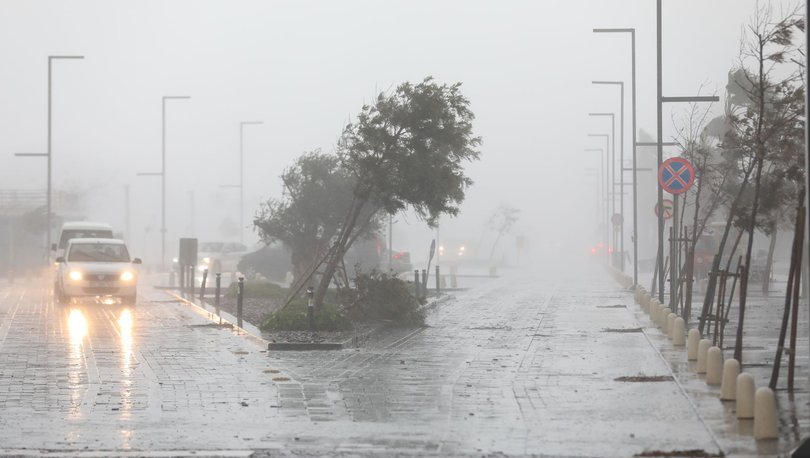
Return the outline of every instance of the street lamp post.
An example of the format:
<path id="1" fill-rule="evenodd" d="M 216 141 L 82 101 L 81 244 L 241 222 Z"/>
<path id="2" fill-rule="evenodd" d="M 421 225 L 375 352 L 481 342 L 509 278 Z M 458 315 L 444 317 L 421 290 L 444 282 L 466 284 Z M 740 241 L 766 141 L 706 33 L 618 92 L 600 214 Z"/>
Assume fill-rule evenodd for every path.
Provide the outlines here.
<path id="1" fill-rule="evenodd" d="M 239 186 L 240 190 L 240 242 L 244 243 L 244 171 L 243 148 L 244 127 L 247 125 L 260 125 L 264 123 L 260 121 L 244 121 L 240 123 L 240 182 Z"/>
<path id="2" fill-rule="evenodd" d="M 607 205 L 607 186 L 598 182 L 601 180 L 607 183 L 607 175 L 605 167 L 606 158 L 603 157 L 603 153 L 607 153 L 607 150 L 600 148 L 590 148 L 584 150 L 587 152 L 600 152 L 600 166 L 599 175 L 597 181 L 597 186 L 598 190 L 604 189 L 603 194 L 605 195 L 601 197 L 597 194 L 597 215 L 601 215 L 603 211 L 602 209 Z M 604 235 L 606 244 L 608 242 L 607 227 L 608 222 L 605 220 L 605 232 Z M 604 212 L 605 218 L 607 215 L 607 209 Z M 602 216 L 598 216 L 597 223 L 601 217 Z"/>
<path id="3" fill-rule="evenodd" d="M 21 153 L 15 154 L 16 156 L 39 157 L 47 157 L 47 186 L 46 197 L 47 205 L 46 223 L 47 227 L 46 232 L 46 254 L 45 259 L 48 259 L 47 253 L 51 249 L 52 239 L 51 235 L 52 227 L 52 65 L 54 60 L 79 60 L 84 59 L 84 56 L 74 55 L 59 55 L 55 56 L 48 56 L 48 87 L 47 110 L 47 153 Z"/>
<path id="4" fill-rule="evenodd" d="M 620 147 L 619 170 L 620 210 L 621 220 L 619 224 L 620 250 L 621 257 L 620 264 L 621 271 L 624 272 L 624 194 L 624 129 L 624 82 L 620 81 L 593 81 L 592 84 L 601 85 L 618 85 L 620 88 Z M 614 164 L 614 172 L 615 170 L 615 162 Z"/>
<path id="5" fill-rule="evenodd" d="M 189 96 L 162 96 L 162 147 L 161 172 L 139 173 L 136 175 L 143 176 L 161 176 L 161 206 L 162 210 L 161 223 L 161 267 L 164 271 L 166 267 L 165 261 L 166 257 L 166 205 L 166 104 L 167 100 L 186 100 L 192 98 Z"/>
<path id="6" fill-rule="evenodd" d="M 261 121 L 244 121 L 240 123 L 240 157 L 239 184 L 235 185 L 220 185 L 224 188 L 239 188 L 240 192 L 239 215 L 240 237 L 240 241 L 244 244 L 244 237 L 243 233 L 244 227 L 244 222 L 243 218 L 244 214 L 244 171 L 243 148 L 244 143 L 243 139 L 244 135 L 244 126 L 249 125 L 260 125 L 264 123 Z"/>
<path id="7" fill-rule="evenodd" d="M 611 254 L 610 265 L 614 266 L 612 251 L 616 249 L 616 229 L 612 222 L 611 217 L 615 212 L 615 164 L 615 114 L 611 113 L 589 113 L 589 116 L 598 117 L 611 117 L 611 134 L 609 143 L 613 144 L 608 148 L 608 139 L 606 134 L 606 151 L 610 151 L 608 166 L 608 172 L 610 176 L 609 191 L 607 196 L 610 200 L 610 212 L 606 223 L 611 227 L 611 238 L 606 242 L 611 246 L 610 250 Z"/>
<path id="8" fill-rule="evenodd" d="M 631 37 L 631 92 L 632 106 L 631 110 L 632 122 L 632 160 L 633 164 L 632 168 L 633 194 L 633 246 L 634 286 L 638 284 L 638 231 L 637 175 L 636 134 L 636 61 L 635 28 L 598 28 L 593 30 L 594 33 L 629 33 Z M 622 162 L 622 176 L 623 178 L 624 166 Z M 622 193 L 625 188 L 622 185 Z M 622 105 L 624 98 L 622 95 Z M 624 143 L 622 139 L 622 147 Z M 624 117 L 622 114 L 622 121 Z"/>
<path id="9" fill-rule="evenodd" d="M 613 185 L 609 175 L 609 166 L 606 164 L 606 177 L 604 185 L 605 189 L 605 209 L 604 207 L 605 215 L 605 242 L 608 246 L 610 242 L 609 231 L 610 222 L 609 211 L 607 201 L 611 196 L 610 191 Z M 592 134 L 588 134 L 588 137 L 600 138 L 604 137 L 605 141 L 605 163 L 609 165 L 610 139 L 610 134 Z"/>

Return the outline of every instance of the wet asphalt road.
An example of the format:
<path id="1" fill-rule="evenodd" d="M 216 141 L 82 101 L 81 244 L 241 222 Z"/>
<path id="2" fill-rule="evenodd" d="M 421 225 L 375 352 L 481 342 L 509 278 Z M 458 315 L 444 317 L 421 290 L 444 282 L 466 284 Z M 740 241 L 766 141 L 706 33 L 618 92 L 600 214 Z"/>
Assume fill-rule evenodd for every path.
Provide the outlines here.
<path id="1" fill-rule="evenodd" d="M 130 308 L 97 304 L 54 305 L 48 290 L 35 284 L 0 285 L 0 454 L 149 455 L 283 455 L 287 456 L 458 455 L 630 456 L 647 451 L 701 450 L 714 454 L 724 450 L 728 434 L 717 437 L 717 419 L 705 419 L 723 406 L 710 400 L 696 405 L 682 384 L 673 381 L 637 383 L 615 381 L 619 376 L 672 375 L 672 365 L 658 349 L 656 332 L 611 332 L 645 326 L 628 292 L 623 292 L 602 272 L 593 270 L 588 276 L 514 272 L 500 279 L 480 281 L 475 287 L 440 302 L 431 312 L 426 329 L 386 329 L 361 348 L 327 352 L 267 352 L 258 341 L 213 325 L 197 310 L 148 287 L 142 288 L 139 304 Z M 752 438 L 734 438 L 741 452 L 774 453 L 785 444 L 758 450 Z"/>

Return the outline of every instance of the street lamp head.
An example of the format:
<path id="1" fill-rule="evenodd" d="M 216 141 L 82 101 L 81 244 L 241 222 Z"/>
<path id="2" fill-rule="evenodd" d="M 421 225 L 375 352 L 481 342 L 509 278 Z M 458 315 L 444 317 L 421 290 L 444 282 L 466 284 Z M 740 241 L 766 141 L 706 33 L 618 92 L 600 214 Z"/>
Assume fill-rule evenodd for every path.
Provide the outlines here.
<path id="1" fill-rule="evenodd" d="M 49 60 L 56 59 L 84 59 L 84 56 L 78 55 L 57 55 L 55 56 L 49 56 Z"/>
<path id="2" fill-rule="evenodd" d="M 593 31 L 595 33 L 635 33 L 635 28 L 594 28 Z"/>
<path id="3" fill-rule="evenodd" d="M 165 102 L 165 100 L 174 99 L 189 99 L 192 97 L 190 96 L 164 96 L 162 97 Z"/>
<path id="4" fill-rule="evenodd" d="M 240 125 L 259 125 L 263 124 L 263 121 L 244 121 L 240 122 Z"/>

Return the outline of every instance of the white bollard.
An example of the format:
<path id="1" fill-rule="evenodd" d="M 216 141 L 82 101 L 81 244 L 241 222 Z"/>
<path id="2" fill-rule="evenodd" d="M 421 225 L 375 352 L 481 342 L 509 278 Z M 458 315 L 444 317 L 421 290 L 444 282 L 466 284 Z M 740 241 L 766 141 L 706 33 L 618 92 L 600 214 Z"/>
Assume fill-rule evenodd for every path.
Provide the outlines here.
<path id="1" fill-rule="evenodd" d="M 674 321 L 677 317 L 678 316 L 674 313 L 669 313 L 666 320 L 665 331 L 667 336 L 671 339 L 672 339 L 673 333 L 673 329 Z"/>
<path id="2" fill-rule="evenodd" d="M 651 320 L 653 316 L 658 307 L 659 303 L 656 298 L 651 298 L 647 311 L 651 318 Z"/>
<path id="3" fill-rule="evenodd" d="M 736 400 L 736 391 L 737 377 L 740 372 L 740 366 L 738 361 L 734 358 L 724 361 L 723 369 L 723 373 L 721 387 L 721 400 L 728 400 L 726 401 Z"/>
<path id="4" fill-rule="evenodd" d="M 778 416 L 776 408 L 775 395 L 773 391 L 768 387 L 761 387 L 755 391 L 754 414 L 754 436 L 756 440 L 771 439 L 777 439 L 779 436 L 778 421 Z"/>
<path id="5" fill-rule="evenodd" d="M 683 318 L 677 317 L 674 321 L 672 331 L 672 340 L 674 346 L 685 346 L 685 322 Z"/>
<path id="6" fill-rule="evenodd" d="M 642 297 L 642 308 L 645 312 L 649 313 L 649 310 L 652 298 L 645 292 L 643 296 Z"/>
<path id="7" fill-rule="evenodd" d="M 665 307 L 662 311 L 658 316 L 658 326 L 662 331 L 666 333 L 666 326 L 667 318 L 672 311 L 669 307 Z"/>
<path id="8" fill-rule="evenodd" d="M 707 358 L 706 381 L 708 385 L 720 385 L 722 381 L 723 358 L 721 348 L 714 346 L 707 350 Z"/>
<path id="9" fill-rule="evenodd" d="M 698 344 L 697 366 L 696 371 L 698 374 L 702 374 L 706 373 L 707 367 L 707 362 L 708 350 L 711 345 L 711 341 L 707 339 L 701 339 Z"/>
<path id="10" fill-rule="evenodd" d="M 689 361 L 693 361 L 697 360 L 698 356 L 698 351 L 699 341 L 701 340 L 701 336 L 700 332 L 696 329 L 690 329 L 688 334 L 687 349 L 687 358 Z"/>
<path id="11" fill-rule="evenodd" d="M 736 383 L 736 413 L 738 419 L 749 419 L 754 417 L 754 408 L 755 386 L 754 379 L 751 374 L 743 372 L 738 375 Z"/>

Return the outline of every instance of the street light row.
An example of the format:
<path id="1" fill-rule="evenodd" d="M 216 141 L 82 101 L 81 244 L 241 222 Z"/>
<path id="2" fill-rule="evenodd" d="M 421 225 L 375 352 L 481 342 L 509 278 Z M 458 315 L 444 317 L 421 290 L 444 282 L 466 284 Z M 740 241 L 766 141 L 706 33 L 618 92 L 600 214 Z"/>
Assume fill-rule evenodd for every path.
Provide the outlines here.
<path id="1" fill-rule="evenodd" d="M 47 153 L 16 153 L 15 156 L 22 157 L 47 157 L 47 189 L 46 193 L 47 209 L 46 221 L 47 227 L 46 234 L 46 250 L 50 250 L 52 243 L 52 99 L 52 64 L 54 60 L 82 60 L 85 56 L 75 55 L 48 56 L 47 149 Z M 189 100 L 191 96 L 162 96 L 162 135 L 161 172 L 145 172 L 135 174 L 139 176 L 161 176 L 161 267 L 165 269 L 166 265 L 166 129 L 166 101 L 171 100 Z M 224 187 L 238 187 L 240 191 L 239 219 L 240 223 L 240 241 L 244 242 L 244 170 L 243 147 L 244 126 L 262 124 L 262 121 L 242 121 L 240 125 L 240 169 L 239 174 L 240 180 L 239 185 L 233 185 Z"/>
<path id="2" fill-rule="evenodd" d="M 715 102 L 720 100 L 717 96 L 680 97 L 664 97 L 662 93 L 662 31 L 661 0 L 657 0 L 656 9 L 657 37 L 657 139 L 656 143 L 648 142 L 637 142 L 636 137 L 636 59 L 635 28 L 594 28 L 593 33 L 629 33 L 631 38 L 631 58 L 632 129 L 633 134 L 632 143 L 632 159 L 633 209 L 633 275 L 634 285 L 638 283 L 638 208 L 637 185 L 637 146 L 657 146 L 657 163 L 656 172 L 660 167 L 663 160 L 663 146 L 676 144 L 671 142 L 663 142 L 662 104 L 670 102 Z M 663 212 L 658 212 L 658 243 L 657 264 L 658 272 L 663 272 L 664 226 Z M 621 147 L 623 152 L 624 141 L 623 136 L 623 111 L 624 97 L 623 82 L 605 81 L 594 81 L 593 84 L 619 84 L 621 88 L 621 113 L 622 125 L 620 129 L 622 133 Z M 619 226 L 621 241 L 621 260 L 620 269 L 624 271 L 624 263 L 623 196 L 620 200 L 621 221 Z M 659 300 L 663 303 L 664 275 L 658 275 L 658 290 Z M 624 188 L 624 165 L 622 152 L 620 160 L 621 165 L 620 176 L 622 195 Z M 659 208 L 662 207 L 663 195 L 663 190 L 659 183 L 657 187 L 657 199 Z M 677 275 L 672 275 L 670 288 L 677 291 Z M 674 214 L 679 213 L 676 206 Z M 671 302 L 675 295 L 671 295 Z"/>

